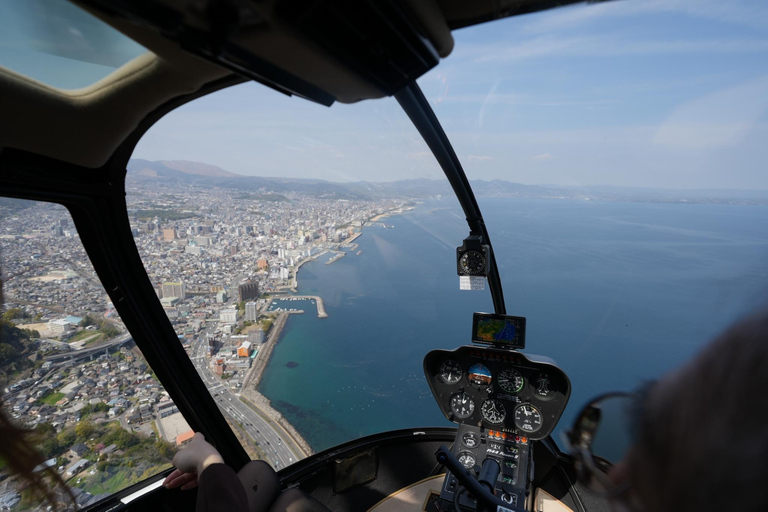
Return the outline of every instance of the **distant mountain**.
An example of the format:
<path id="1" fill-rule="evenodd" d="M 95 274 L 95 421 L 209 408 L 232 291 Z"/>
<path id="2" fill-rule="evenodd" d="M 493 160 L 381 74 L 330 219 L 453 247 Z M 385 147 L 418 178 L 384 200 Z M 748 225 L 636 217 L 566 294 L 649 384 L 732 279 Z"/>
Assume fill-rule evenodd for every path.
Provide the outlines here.
<path id="1" fill-rule="evenodd" d="M 179 171 L 188 174 L 213 177 L 242 177 L 241 175 L 230 172 L 213 165 L 198 162 L 179 160 L 172 160 L 170 161 L 160 161 L 160 163 L 171 169 Z"/>
<path id="2" fill-rule="evenodd" d="M 128 172 L 135 176 L 160 177 L 180 177 L 183 175 L 190 175 L 212 177 L 240 177 L 242 176 L 228 171 L 216 166 L 204 163 L 198 162 L 180 160 L 160 161 L 151 161 L 140 159 L 130 159 L 128 167 Z"/>
<path id="3" fill-rule="evenodd" d="M 159 182 L 181 186 L 196 185 L 237 190 L 243 198 L 249 194 L 261 200 L 284 200 L 283 195 L 291 192 L 326 199 L 426 198 L 441 195 L 454 195 L 448 180 L 413 179 L 388 182 L 359 182 L 339 183 L 313 179 L 308 179 L 244 176 L 204 163 L 185 161 L 154 161 L 131 159 L 127 166 L 129 182 L 149 184 Z M 633 202 L 751 204 L 768 205 L 768 190 L 687 190 L 606 186 L 585 186 L 527 185 L 501 180 L 471 180 L 473 191 L 477 197 L 510 197 Z"/>

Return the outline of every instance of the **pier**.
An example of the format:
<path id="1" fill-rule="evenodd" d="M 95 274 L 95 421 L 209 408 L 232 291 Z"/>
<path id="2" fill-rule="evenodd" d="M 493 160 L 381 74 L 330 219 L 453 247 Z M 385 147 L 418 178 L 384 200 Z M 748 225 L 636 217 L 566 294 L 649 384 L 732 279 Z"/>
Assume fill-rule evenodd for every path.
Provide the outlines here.
<path id="1" fill-rule="evenodd" d="M 269 301 L 265 309 L 268 310 L 274 300 L 314 300 L 317 310 L 318 318 L 325 318 L 328 316 L 325 310 L 323 300 L 320 296 L 292 295 L 286 295 L 284 296 L 271 296 Z M 304 310 L 296 310 L 294 311 L 281 311 L 281 313 L 291 313 L 295 314 L 304 313 Z"/>
<path id="2" fill-rule="evenodd" d="M 300 300 L 315 300 L 316 306 L 317 308 L 318 318 L 325 318 L 328 316 L 325 310 L 323 300 L 320 296 L 293 296 L 291 297 Z"/>
<path id="3" fill-rule="evenodd" d="M 334 256 L 324 263 L 327 265 L 332 263 L 345 256 L 347 252 L 336 252 L 335 256 Z"/>

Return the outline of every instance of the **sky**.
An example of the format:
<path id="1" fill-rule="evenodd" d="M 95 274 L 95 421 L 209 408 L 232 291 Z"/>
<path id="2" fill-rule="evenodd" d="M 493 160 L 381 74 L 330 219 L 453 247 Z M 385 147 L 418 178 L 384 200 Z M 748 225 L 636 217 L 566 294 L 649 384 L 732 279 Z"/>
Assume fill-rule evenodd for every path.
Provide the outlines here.
<path id="1" fill-rule="evenodd" d="M 418 80 L 455 148 L 470 179 L 501 179 L 525 184 L 604 185 L 670 188 L 768 188 L 768 2 L 761 0 L 620 0 L 597 4 L 584 4 L 501 20 L 455 31 L 454 53 Z M 238 174 L 314 178 L 336 181 L 385 181 L 443 176 L 433 157 L 394 99 L 389 98 L 327 108 L 250 83 L 217 92 L 177 109 L 158 122 L 139 143 L 133 157 L 154 160 L 191 160 L 212 164 Z"/>

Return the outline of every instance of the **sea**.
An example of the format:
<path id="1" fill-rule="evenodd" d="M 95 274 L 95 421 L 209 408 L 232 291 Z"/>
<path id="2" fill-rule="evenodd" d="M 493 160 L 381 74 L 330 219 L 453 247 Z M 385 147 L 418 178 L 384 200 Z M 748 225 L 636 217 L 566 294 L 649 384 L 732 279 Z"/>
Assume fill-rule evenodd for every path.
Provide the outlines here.
<path id="1" fill-rule="evenodd" d="M 768 296 L 768 207 L 751 205 L 612 202 L 546 199 L 478 198 L 499 263 L 508 314 L 527 317 L 527 345 L 523 353 L 545 355 L 554 359 L 570 378 L 573 394 L 555 433 L 569 428 L 579 408 L 595 395 L 612 390 L 630 390 L 679 366 L 737 318 L 766 304 Z M 306 310 L 290 317 L 269 362 L 259 389 L 307 440 L 316 452 L 358 437 L 399 428 L 452 425 L 442 414 L 427 386 L 421 362 L 428 351 L 470 344 L 473 311 L 493 312 L 489 291 L 461 291 L 456 273 L 456 248 L 469 233 L 463 214 L 455 198 L 435 198 L 364 229 L 357 248 L 330 264 L 324 263 L 332 254 L 300 267 L 298 294 L 322 296 L 328 318 L 319 318 L 310 302 L 286 301 L 283 307 Z"/>

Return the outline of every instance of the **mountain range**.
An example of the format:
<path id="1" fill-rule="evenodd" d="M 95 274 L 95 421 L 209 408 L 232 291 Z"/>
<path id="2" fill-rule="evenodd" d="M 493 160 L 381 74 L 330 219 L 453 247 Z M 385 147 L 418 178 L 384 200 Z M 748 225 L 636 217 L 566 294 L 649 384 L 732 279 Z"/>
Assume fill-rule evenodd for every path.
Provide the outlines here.
<path id="1" fill-rule="evenodd" d="M 454 194 L 447 180 L 416 179 L 387 182 L 334 182 L 312 179 L 246 176 L 230 172 L 219 167 L 205 163 L 179 160 L 163 161 L 152 161 L 132 158 L 127 165 L 127 183 L 138 184 L 163 183 L 182 187 L 193 185 L 237 190 L 243 194 L 252 193 L 258 197 L 276 200 L 289 193 L 294 193 L 328 199 L 423 198 Z M 768 190 L 663 189 L 608 186 L 594 186 L 578 187 L 550 185 L 526 185 L 503 180 L 471 180 L 472 189 L 477 197 L 513 197 L 588 200 L 702 203 L 759 204 L 768 205 Z"/>

